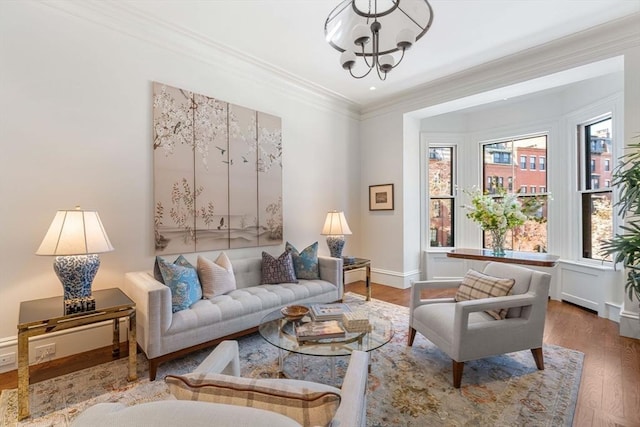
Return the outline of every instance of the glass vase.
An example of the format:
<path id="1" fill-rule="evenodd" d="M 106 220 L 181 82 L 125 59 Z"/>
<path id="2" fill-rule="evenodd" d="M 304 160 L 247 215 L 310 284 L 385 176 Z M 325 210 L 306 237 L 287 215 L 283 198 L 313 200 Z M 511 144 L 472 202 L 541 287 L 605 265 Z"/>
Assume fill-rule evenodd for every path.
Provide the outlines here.
<path id="1" fill-rule="evenodd" d="M 491 235 L 491 245 L 492 251 L 494 256 L 505 256 L 505 242 L 506 230 L 494 229 L 489 230 Z"/>

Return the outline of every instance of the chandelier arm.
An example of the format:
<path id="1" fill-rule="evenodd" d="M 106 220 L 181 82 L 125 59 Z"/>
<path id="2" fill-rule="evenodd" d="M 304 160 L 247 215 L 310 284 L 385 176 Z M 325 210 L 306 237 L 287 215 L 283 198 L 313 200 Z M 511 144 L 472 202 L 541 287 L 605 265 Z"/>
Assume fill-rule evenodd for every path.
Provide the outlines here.
<path id="1" fill-rule="evenodd" d="M 403 47 L 401 57 L 398 61 L 392 68 L 392 69 L 397 67 L 402 61 L 404 57 L 406 49 L 404 48 Z"/>
<path id="2" fill-rule="evenodd" d="M 367 60 L 367 56 L 365 53 L 365 49 L 363 44 L 362 46 L 362 57 L 364 60 L 364 61 L 368 68 L 370 68 L 370 69 L 374 67 L 376 62 L 375 60 L 375 56 L 372 56 L 372 61 L 371 65 Z"/>
<path id="3" fill-rule="evenodd" d="M 383 81 L 386 80 L 387 74 L 386 72 L 382 73 L 381 72 L 379 66 L 376 66 L 375 68 L 377 72 L 379 79 Z M 383 76 L 384 74 L 384 78 Z"/>
<path id="4" fill-rule="evenodd" d="M 374 67 L 370 67 L 366 73 L 361 76 L 358 76 L 354 75 L 352 69 L 349 69 L 349 71 L 352 77 L 357 79 L 361 79 L 365 77 L 371 72 Z"/>

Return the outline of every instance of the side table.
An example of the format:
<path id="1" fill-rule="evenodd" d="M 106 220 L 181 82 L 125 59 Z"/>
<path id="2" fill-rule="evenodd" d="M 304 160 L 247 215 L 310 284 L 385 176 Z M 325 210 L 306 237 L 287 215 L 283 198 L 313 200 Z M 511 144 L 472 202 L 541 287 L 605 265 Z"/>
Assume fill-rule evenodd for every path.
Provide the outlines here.
<path id="1" fill-rule="evenodd" d="M 343 258 L 343 285 L 345 281 L 345 273 L 348 271 L 360 269 L 366 269 L 366 301 L 371 301 L 371 287 L 370 280 L 371 272 L 370 265 L 371 261 L 369 259 L 359 258 Z"/>
<path id="2" fill-rule="evenodd" d="M 128 318 L 128 340 L 129 352 L 128 380 L 133 381 L 137 379 L 137 357 L 135 303 L 123 292 L 119 288 L 104 289 L 92 292 L 96 302 L 96 310 L 65 315 L 63 296 L 20 302 L 18 333 L 18 421 L 30 417 L 29 396 L 29 337 L 31 337 L 109 320 L 113 320 L 113 330 L 112 355 L 117 356 L 120 350 L 119 343 L 119 318 Z"/>

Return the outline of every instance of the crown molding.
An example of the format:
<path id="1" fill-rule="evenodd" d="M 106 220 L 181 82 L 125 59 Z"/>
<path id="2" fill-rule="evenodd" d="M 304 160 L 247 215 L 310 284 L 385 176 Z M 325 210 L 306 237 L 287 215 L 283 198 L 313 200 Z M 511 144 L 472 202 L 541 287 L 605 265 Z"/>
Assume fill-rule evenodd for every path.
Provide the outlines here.
<path id="1" fill-rule="evenodd" d="M 181 55 L 185 55 L 202 62 L 220 67 L 229 73 L 253 81 L 259 80 L 261 85 L 265 85 L 275 92 L 311 106 L 347 116 L 353 119 L 359 119 L 361 106 L 347 98 L 257 58 L 210 39 L 198 33 L 145 14 L 130 3 L 122 2 L 109 2 L 94 0 L 82 0 L 84 1 L 44 2 L 40 4 L 83 20 Z"/>
<path id="2" fill-rule="evenodd" d="M 389 113 L 406 113 L 445 102 L 533 79 L 623 54 L 625 50 L 640 45 L 640 13 L 635 13 L 626 17 L 593 27 L 511 55 L 503 57 L 415 87 L 400 94 L 366 106 L 362 110 L 362 120 Z"/>

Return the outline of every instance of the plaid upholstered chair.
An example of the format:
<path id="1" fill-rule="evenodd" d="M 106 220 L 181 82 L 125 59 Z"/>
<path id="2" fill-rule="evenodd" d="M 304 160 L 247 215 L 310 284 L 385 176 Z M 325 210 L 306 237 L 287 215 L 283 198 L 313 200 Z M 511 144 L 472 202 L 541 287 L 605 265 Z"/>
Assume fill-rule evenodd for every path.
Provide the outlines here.
<path id="1" fill-rule="evenodd" d="M 530 349 L 538 369 L 544 369 L 542 346 L 546 310 L 551 276 L 546 273 L 504 263 L 488 262 L 482 273 L 470 270 L 462 280 L 427 281 L 414 282 L 412 286 L 408 346 L 412 345 L 417 331 L 452 358 L 453 386 L 460 388 L 464 362 L 501 354 Z M 448 288 L 458 287 L 455 298 L 421 299 L 421 291 L 425 289 Z"/>

